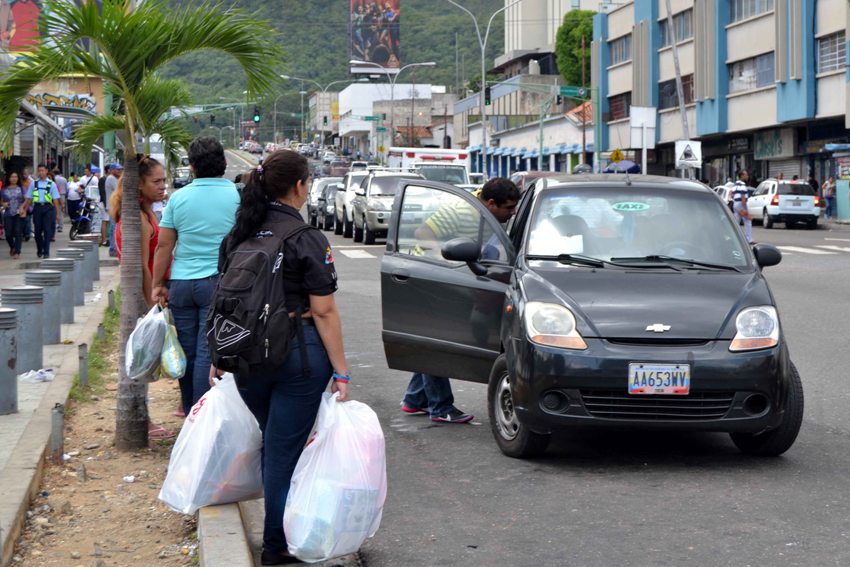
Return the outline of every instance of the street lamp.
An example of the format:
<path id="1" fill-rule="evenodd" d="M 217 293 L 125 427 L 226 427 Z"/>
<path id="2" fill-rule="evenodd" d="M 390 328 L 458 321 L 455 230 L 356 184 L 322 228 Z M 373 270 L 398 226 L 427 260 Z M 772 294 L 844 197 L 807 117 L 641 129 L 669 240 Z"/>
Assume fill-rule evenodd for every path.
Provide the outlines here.
<path id="1" fill-rule="evenodd" d="M 523 0 L 516 0 L 497 10 L 490 16 L 484 36 L 482 37 L 477 18 L 471 11 L 453 0 L 447 0 L 448 2 L 466 12 L 473 20 L 481 52 L 481 81 L 479 102 L 481 111 L 482 127 L 482 149 L 484 156 L 484 174 L 489 177 L 489 167 L 487 153 L 488 142 L 487 139 L 487 124 L 485 100 L 486 78 L 486 71 L 485 67 L 486 55 L 486 45 L 489 35 L 492 22 L 497 15 L 522 1 Z"/>
<path id="2" fill-rule="evenodd" d="M 300 139 L 301 143 L 305 142 L 305 124 L 304 101 L 304 97 L 308 92 L 302 89 L 299 93 L 301 97 L 301 118 L 300 122 L 301 124 Z"/>
<path id="3" fill-rule="evenodd" d="M 345 79 L 333 81 L 324 86 L 323 86 L 317 81 L 291 75 L 283 74 L 279 76 L 286 80 L 297 80 L 303 82 L 309 82 L 317 86 L 323 95 L 326 94 L 328 89 L 332 86 L 336 84 L 351 82 L 355 81 L 351 79 Z M 325 139 L 324 121 L 321 130 L 321 144 L 324 145 Z M 302 103 L 302 121 L 303 119 L 303 101 Z"/>
<path id="4" fill-rule="evenodd" d="M 432 61 L 417 63 L 413 63 L 403 66 L 393 75 L 388 68 L 377 63 L 359 60 L 351 60 L 349 65 L 356 66 L 363 66 L 361 65 L 373 66 L 383 70 L 383 72 L 387 75 L 391 90 L 390 126 L 391 140 L 394 140 L 395 133 L 394 128 L 394 87 L 398 77 L 405 69 L 416 67 L 435 67 L 437 63 Z M 414 97 L 413 92 L 410 97 Z"/>

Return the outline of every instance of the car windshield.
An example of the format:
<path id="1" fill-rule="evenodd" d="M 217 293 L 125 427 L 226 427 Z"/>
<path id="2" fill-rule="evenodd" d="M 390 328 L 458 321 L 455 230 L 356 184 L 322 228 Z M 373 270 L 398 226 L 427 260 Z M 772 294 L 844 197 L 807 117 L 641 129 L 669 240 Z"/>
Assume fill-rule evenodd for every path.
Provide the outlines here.
<path id="1" fill-rule="evenodd" d="M 389 176 L 385 177 L 373 177 L 369 191 L 370 197 L 393 196 L 396 194 L 398 185 L 401 180 L 407 178 L 417 178 L 417 176 Z"/>
<path id="2" fill-rule="evenodd" d="M 347 188 L 359 187 L 364 179 L 366 178 L 367 174 L 365 172 L 361 174 L 354 174 L 349 177 Z"/>
<path id="3" fill-rule="evenodd" d="M 725 267 L 743 268 L 749 265 L 749 257 L 744 248 L 745 244 L 726 208 L 711 193 L 663 187 L 621 187 L 579 186 L 548 189 L 538 197 L 528 235 L 527 255 L 537 257 L 582 256 L 625 264 L 644 263 L 663 264 L 672 260 L 688 260 Z"/>
<path id="4" fill-rule="evenodd" d="M 778 195 L 789 195 L 812 196 L 814 195 L 814 191 L 812 187 L 804 183 L 778 183 Z"/>
<path id="5" fill-rule="evenodd" d="M 453 184 L 464 184 L 468 183 L 466 169 L 464 166 L 456 166 L 452 167 L 444 166 L 425 166 L 418 167 L 418 171 L 425 179 Z"/>

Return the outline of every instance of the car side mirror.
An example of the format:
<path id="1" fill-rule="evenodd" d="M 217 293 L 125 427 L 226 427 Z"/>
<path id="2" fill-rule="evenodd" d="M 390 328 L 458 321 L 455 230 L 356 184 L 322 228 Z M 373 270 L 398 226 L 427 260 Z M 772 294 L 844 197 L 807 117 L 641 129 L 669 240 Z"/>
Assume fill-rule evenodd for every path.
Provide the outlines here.
<path id="1" fill-rule="evenodd" d="M 754 255 L 759 266 L 763 268 L 777 265 L 781 262 L 782 256 L 780 250 L 771 244 L 761 243 L 754 245 L 752 248 Z"/>
<path id="2" fill-rule="evenodd" d="M 442 256 L 447 260 L 465 262 L 472 272 L 478 276 L 483 276 L 487 274 L 487 268 L 478 262 L 480 254 L 480 246 L 475 242 L 468 238 L 456 238 L 444 243 L 441 249 Z"/>
<path id="3" fill-rule="evenodd" d="M 338 190 L 343 190 L 345 189 L 345 185 L 342 183 L 337 183 L 336 186 Z"/>
<path id="4" fill-rule="evenodd" d="M 357 187 L 354 192 L 356 196 L 364 196 L 366 195 L 366 191 L 364 188 L 360 187 Z"/>

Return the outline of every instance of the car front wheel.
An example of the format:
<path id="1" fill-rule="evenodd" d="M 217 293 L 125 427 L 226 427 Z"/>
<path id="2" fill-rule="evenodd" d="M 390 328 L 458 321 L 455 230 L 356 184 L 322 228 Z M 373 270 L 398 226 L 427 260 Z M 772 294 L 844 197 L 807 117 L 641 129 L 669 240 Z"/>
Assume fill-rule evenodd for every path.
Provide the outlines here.
<path id="1" fill-rule="evenodd" d="M 343 233 L 343 223 L 335 214 L 334 223 L 334 234 L 338 235 L 342 235 Z"/>
<path id="2" fill-rule="evenodd" d="M 497 358 L 491 371 L 488 388 L 488 406 L 492 433 L 500 449 L 505 455 L 516 458 L 528 458 L 540 455 L 545 452 L 552 435 L 535 433 L 517 420 L 511 389 L 512 379 L 508 369 L 506 355 L 502 354 Z"/>
<path id="3" fill-rule="evenodd" d="M 364 224 L 359 227 L 354 223 L 353 233 L 353 237 L 355 242 L 362 242 L 364 238 L 364 230 L 363 226 L 366 224 L 364 220 Z"/>
<path id="4" fill-rule="evenodd" d="M 774 222 L 773 220 L 768 213 L 767 209 L 763 209 L 763 216 L 762 218 L 763 222 L 763 226 L 765 229 L 769 229 L 773 228 Z"/>
<path id="5" fill-rule="evenodd" d="M 351 238 L 353 234 L 353 222 L 348 220 L 347 212 L 344 208 L 342 212 L 343 214 L 343 224 L 342 235 L 346 238 Z"/>
<path id="6" fill-rule="evenodd" d="M 323 227 L 325 231 L 328 231 L 333 230 L 334 226 L 334 217 L 331 215 L 325 215 L 324 220 L 324 225 Z"/>
<path id="7" fill-rule="evenodd" d="M 368 225 L 366 220 L 364 216 L 363 223 L 363 240 L 364 244 L 374 244 L 375 240 L 375 234 L 368 226 Z"/>
<path id="8" fill-rule="evenodd" d="M 734 443 L 743 453 L 760 456 L 778 456 L 787 451 L 794 443 L 801 427 L 804 409 L 804 396 L 802 384 L 798 371 L 792 362 L 787 394 L 785 399 L 783 420 L 779 426 L 774 429 L 760 434 L 740 433 L 730 433 L 731 438 Z"/>

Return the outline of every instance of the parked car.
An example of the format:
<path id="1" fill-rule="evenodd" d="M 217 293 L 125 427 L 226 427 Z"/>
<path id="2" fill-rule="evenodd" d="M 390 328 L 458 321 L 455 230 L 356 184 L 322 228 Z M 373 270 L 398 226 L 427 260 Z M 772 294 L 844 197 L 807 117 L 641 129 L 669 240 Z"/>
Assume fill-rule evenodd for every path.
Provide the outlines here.
<path id="1" fill-rule="evenodd" d="M 714 189 L 715 192 L 728 207 L 732 210 L 733 204 L 733 199 L 734 183 L 728 183 L 724 185 L 716 186 Z"/>
<path id="2" fill-rule="evenodd" d="M 766 229 L 772 228 L 776 222 L 783 222 L 787 228 L 792 228 L 796 223 L 801 222 L 805 223 L 808 229 L 816 229 L 821 212 L 820 199 L 810 185 L 804 181 L 768 179 L 761 182 L 748 199 L 747 204 L 748 211 L 753 219 L 760 220 Z"/>
<path id="3" fill-rule="evenodd" d="M 172 185 L 175 190 L 183 187 L 189 184 L 192 180 L 192 175 L 190 167 L 179 167 L 176 168 L 172 183 Z"/>
<path id="4" fill-rule="evenodd" d="M 353 236 L 355 242 L 363 242 L 367 244 L 373 244 L 376 238 L 386 236 L 390 220 L 393 202 L 399 182 L 408 179 L 422 179 L 422 175 L 408 174 L 378 170 L 372 171 L 362 181 L 359 188 L 355 188 L 355 196 L 352 201 L 354 229 Z"/>
<path id="5" fill-rule="evenodd" d="M 333 230 L 335 223 L 335 198 L 341 182 L 329 183 L 324 186 L 317 200 L 317 217 L 320 225 L 326 231 Z"/>
<path id="6" fill-rule="evenodd" d="M 353 214 L 351 204 L 355 195 L 354 191 L 368 174 L 367 171 L 348 172 L 344 177 L 342 181 L 338 186 L 338 191 L 335 197 L 335 219 L 334 230 L 335 234 L 342 235 L 346 238 L 351 238 L 353 235 Z"/>
<path id="7" fill-rule="evenodd" d="M 370 162 L 361 160 L 352 161 L 350 167 L 352 171 L 364 170 L 368 168 Z"/>
<path id="8" fill-rule="evenodd" d="M 524 193 L 530 183 L 537 179 L 545 177 L 547 178 L 563 176 L 564 174 L 559 172 L 541 171 L 518 171 L 510 175 L 510 180 L 516 184 L 522 194 Z"/>
<path id="9" fill-rule="evenodd" d="M 325 163 L 329 163 L 337 159 L 337 155 L 334 152 L 330 151 L 325 151 L 322 155 L 322 161 Z"/>
<path id="10" fill-rule="evenodd" d="M 314 179 L 308 196 L 307 207 L 308 221 L 310 225 L 317 226 L 325 224 L 325 214 L 324 210 L 320 208 L 319 200 L 322 193 L 325 189 L 327 185 L 331 184 L 335 185 L 341 181 L 342 177 L 325 177 L 327 178 Z"/>
<path id="11" fill-rule="evenodd" d="M 381 271 L 383 336 L 386 358 L 391 368 L 486 383 L 491 431 L 503 454 L 525 458 L 544 451 L 553 432 L 580 427 L 620 428 L 655 435 L 665 431 L 727 431 L 741 452 L 758 455 L 778 455 L 792 447 L 801 426 L 804 400 L 801 379 L 791 359 L 774 297 L 761 269 L 781 262 L 780 250 L 766 243 L 748 245 L 727 207 L 705 185 L 687 180 L 652 176 L 570 175 L 538 181 L 523 195 L 508 233 L 503 230 L 481 201 L 455 186 L 420 180 L 404 180 L 397 189 Z M 439 209 L 422 220 L 421 202 L 439 203 Z"/>
<path id="12" fill-rule="evenodd" d="M 330 162 L 329 171 L 329 175 L 337 177 L 342 177 L 352 169 L 350 166 L 349 162 L 342 160 L 335 160 Z"/>
<path id="13" fill-rule="evenodd" d="M 469 183 L 473 185 L 479 186 L 483 186 L 486 181 L 484 173 L 469 173 Z"/>

